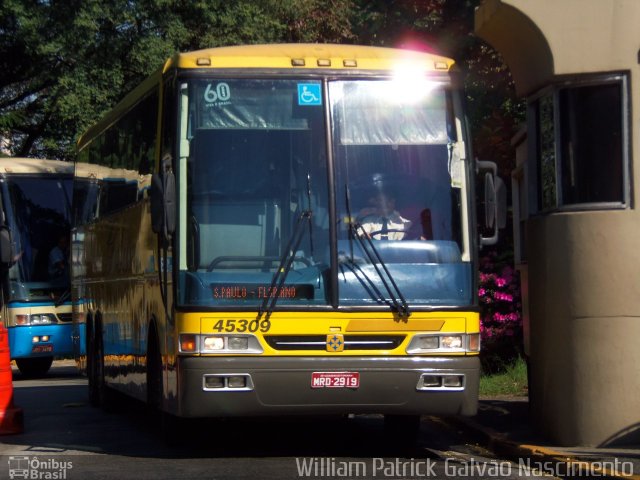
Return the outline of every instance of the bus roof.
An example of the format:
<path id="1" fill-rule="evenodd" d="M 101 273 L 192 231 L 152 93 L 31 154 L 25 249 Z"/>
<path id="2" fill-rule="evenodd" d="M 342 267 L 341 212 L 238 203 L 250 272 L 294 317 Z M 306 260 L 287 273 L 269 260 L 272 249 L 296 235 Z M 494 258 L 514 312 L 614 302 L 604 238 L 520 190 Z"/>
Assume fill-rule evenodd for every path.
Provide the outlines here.
<path id="1" fill-rule="evenodd" d="M 73 175 L 74 167 L 73 163 L 56 160 L 40 159 L 17 157 L 0 157 L 0 175 L 6 176 L 12 174 L 50 174 Z"/>
<path id="2" fill-rule="evenodd" d="M 125 168 L 112 168 L 102 165 L 83 163 L 76 163 L 75 168 L 75 178 L 78 180 L 108 180 L 115 181 L 136 182 L 139 184 L 150 184 L 150 175 L 140 175 L 137 171 L 124 169 Z"/>
<path id="3" fill-rule="evenodd" d="M 216 68 L 325 69 L 393 70 L 406 64 L 410 64 L 426 71 L 448 71 L 454 63 L 450 58 L 423 52 L 383 47 L 327 44 L 269 44 L 220 47 L 177 54 L 166 62 L 164 70 L 166 71 L 173 67 L 188 69 Z"/>
<path id="4" fill-rule="evenodd" d="M 182 69 L 258 69 L 302 71 L 323 70 L 361 71 L 366 70 L 390 72 L 403 69 L 413 72 L 448 72 L 455 63 L 452 59 L 429 53 L 395 48 L 351 45 L 325 44 L 301 44 L 268 44 L 219 47 L 176 54 L 165 62 L 164 66 L 149 76 L 95 124 L 82 134 L 77 143 L 78 150 L 82 150 L 91 140 L 113 124 L 155 87 L 159 85 L 163 74 L 175 68 Z"/>

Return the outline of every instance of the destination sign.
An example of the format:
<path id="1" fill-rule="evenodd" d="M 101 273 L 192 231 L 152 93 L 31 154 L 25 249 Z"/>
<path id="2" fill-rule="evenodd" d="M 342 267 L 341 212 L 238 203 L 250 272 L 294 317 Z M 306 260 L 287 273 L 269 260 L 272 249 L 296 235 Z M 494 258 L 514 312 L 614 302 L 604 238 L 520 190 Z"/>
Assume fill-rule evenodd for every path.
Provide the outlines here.
<path id="1" fill-rule="evenodd" d="M 267 298 L 290 299 L 312 299 L 314 295 L 313 286 L 308 284 L 302 284 L 284 285 L 279 289 L 275 286 L 260 284 L 217 284 L 211 284 L 212 295 L 214 299 L 225 300 L 249 300 L 254 299 L 258 300 Z"/>

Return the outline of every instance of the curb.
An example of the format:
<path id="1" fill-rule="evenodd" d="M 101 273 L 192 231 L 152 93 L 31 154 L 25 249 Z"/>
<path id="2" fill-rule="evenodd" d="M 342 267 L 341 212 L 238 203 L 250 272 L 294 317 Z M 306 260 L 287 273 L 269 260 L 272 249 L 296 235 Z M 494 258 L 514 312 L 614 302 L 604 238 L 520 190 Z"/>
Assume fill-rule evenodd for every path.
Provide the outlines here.
<path id="1" fill-rule="evenodd" d="M 562 478 L 588 478 L 592 476 L 605 479 L 617 479 L 640 480 L 640 475 L 636 473 L 630 475 L 598 466 L 604 462 L 589 462 L 575 455 L 538 445 L 524 444 L 508 439 L 506 435 L 484 426 L 469 418 L 463 417 L 448 417 L 441 420 L 455 427 L 461 428 L 478 437 L 482 445 L 496 455 L 513 461 L 528 460 L 535 465 L 543 465 L 543 471 L 552 470 L 556 472 L 567 472 Z"/>

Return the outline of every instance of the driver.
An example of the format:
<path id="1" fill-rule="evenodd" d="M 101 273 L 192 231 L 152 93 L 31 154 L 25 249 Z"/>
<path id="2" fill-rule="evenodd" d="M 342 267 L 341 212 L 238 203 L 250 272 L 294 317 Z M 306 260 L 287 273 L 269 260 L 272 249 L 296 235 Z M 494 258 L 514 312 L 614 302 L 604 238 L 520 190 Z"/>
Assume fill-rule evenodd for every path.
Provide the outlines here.
<path id="1" fill-rule="evenodd" d="M 358 221 L 366 233 L 370 238 L 384 240 L 400 240 L 404 239 L 411 226 L 411 221 L 401 216 L 399 212 L 395 209 L 395 199 L 390 195 L 384 192 L 378 192 L 368 202 L 372 205 L 362 210 L 357 217 Z"/>

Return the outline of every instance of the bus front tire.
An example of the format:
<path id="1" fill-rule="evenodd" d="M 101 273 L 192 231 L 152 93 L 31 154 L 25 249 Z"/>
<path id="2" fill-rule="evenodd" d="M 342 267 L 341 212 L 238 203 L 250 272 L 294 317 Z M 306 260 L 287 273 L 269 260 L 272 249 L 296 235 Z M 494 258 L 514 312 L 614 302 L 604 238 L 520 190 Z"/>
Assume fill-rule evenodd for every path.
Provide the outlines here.
<path id="1" fill-rule="evenodd" d="M 420 415 L 406 415 L 388 414 L 384 416 L 384 433 L 390 447 L 405 449 L 409 449 L 414 448 L 417 444 L 419 436 L 421 419 Z"/>
<path id="2" fill-rule="evenodd" d="M 86 340 L 86 346 L 87 364 L 86 368 L 88 381 L 88 390 L 89 402 L 92 407 L 100 407 L 100 394 L 97 379 L 96 365 L 97 361 L 95 350 L 94 351 L 95 341 L 94 330 L 92 321 L 88 319 L 87 321 Z"/>
<path id="3" fill-rule="evenodd" d="M 182 445 L 185 426 L 185 420 L 164 411 L 163 406 L 163 365 L 155 326 L 151 326 L 148 342 L 147 361 L 147 402 L 152 421 L 160 429 L 160 435 L 164 443 L 169 447 Z"/>
<path id="4" fill-rule="evenodd" d="M 99 323 L 95 331 L 95 336 L 93 362 L 92 372 L 93 382 L 90 386 L 90 401 L 92 401 L 92 405 L 101 407 L 107 413 L 113 413 L 119 411 L 120 407 L 120 399 L 114 390 L 107 385 L 106 381 L 104 357 L 104 345 L 101 330 Z"/>
<path id="5" fill-rule="evenodd" d="M 53 361 L 53 357 L 37 357 L 35 358 L 26 358 L 16 359 L 16 364 L 20 372 L 26 377 L 35 377 L 44 376 L 49 370 Z"/>

